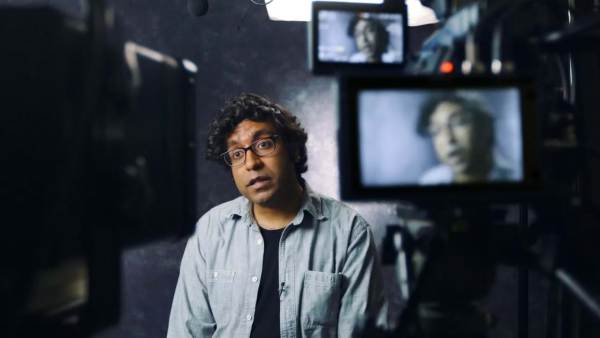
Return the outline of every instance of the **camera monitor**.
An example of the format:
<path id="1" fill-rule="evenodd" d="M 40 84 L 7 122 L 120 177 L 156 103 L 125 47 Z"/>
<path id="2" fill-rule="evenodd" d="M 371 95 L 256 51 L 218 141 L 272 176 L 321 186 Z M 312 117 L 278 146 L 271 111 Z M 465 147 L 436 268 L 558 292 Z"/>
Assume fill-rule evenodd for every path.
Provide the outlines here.
<path id="1" fill-rule="evenodd" d="M 405 59 L 407 22 L 405 7 L 402 2 L 393 5 L 348 3 L 338 2 L 318 2 L 313 2 L 310 30 L 310 48 L 309 65 L 314 73 L 321 74 L 352 71 L 379 70 L 389 71 L 395 69 L 400 69 Z"/>
<path id="2" fill-rule="evenodd" d="M 533 121 L 533 87 L 524 81 L 512 79 L 466 79 L 400 78 L 349 78 L 341 81 L 340 106 L 340 168 L 342 197 L 346 199 L 377 199 L 434 200 L 442 196 L 466 200 L 507 199 L 511 200 L 528 191 L 533 192 L 538 185 L 539 176 L 536 158 L 536 143 Z"/>

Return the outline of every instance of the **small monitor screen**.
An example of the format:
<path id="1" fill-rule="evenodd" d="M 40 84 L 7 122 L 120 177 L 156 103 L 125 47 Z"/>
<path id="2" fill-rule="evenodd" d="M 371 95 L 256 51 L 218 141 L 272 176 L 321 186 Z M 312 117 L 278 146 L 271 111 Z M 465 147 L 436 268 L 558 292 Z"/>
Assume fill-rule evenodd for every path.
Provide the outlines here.
<path id="1" fill-rule="evenodd" d="M 400 13 L 364 12 L 345 10 L 321 9 L 318 13 L 318 62 L 325 62 L 361 64 L 401 64 L 404 60 L 404 28 L 404 15 Z"/>
<path id="2" fill-rule="evenodd" d="M 520 90 L 516 87 L 457 88 L 406 88 L 366 89 L 357 91 L 357 119 L 360 183 L 363 187 L 416 186 L 442 186 L 468 184 L 507 183 L 520 183 L 524 180 L 523 135 Z"/>
<path id="3" fill-rule="evenodd" d="M 387 75 L 401 72 L 405 61 L 408 42 L 406 8 L 402 1 L 385 4 L 374 4 L 322 1 L 313 1 L 311 21 L 308 25 L 309 29 L 309 68 L 316 74 L 378 74 Z"/>

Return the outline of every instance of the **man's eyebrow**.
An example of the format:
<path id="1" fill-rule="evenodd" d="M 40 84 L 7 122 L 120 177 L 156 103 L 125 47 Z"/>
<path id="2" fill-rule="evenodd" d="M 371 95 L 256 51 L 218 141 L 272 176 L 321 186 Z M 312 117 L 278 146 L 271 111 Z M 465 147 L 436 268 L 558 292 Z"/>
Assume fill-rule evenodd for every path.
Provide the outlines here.
<path id="1" fill-rule="evenodd" d="M 275 132 L 271 130 L 267 129 L 259 129 L 252 134 L 252 140 L 253 142 L 257 140 L 261 137 L 267 135 L 273 135 Z M 228 149 L 234 146 L 238 146 L 238 142 L 234 139 L 230 139 L 227 141 L 227 145 Z"/>
<path id="2" fill-rule="evenodd" d="M 453 117 L 459 115 L 457 116 L 462 116 L 470 114 L 470 111 L 461 106 L 461 107 L 452 111 L 449 115 L 449 117 Z"/>
<path id="3" fill-rule="evenodd" d="M 269 136 L 274 134 L 274 131 L 266 129 L 260 129 L 254 133 L 252 138 L 253 140 L 254 141 L 263 136 L 268 135 L 270 135 Z"/>
<path id="4" fill-rule="evenodd" d="M 236 141 L 228 140 L 227 143 L 227 148 L 228 150 L 234 146 L 238 144 L 237 143 Z"/>

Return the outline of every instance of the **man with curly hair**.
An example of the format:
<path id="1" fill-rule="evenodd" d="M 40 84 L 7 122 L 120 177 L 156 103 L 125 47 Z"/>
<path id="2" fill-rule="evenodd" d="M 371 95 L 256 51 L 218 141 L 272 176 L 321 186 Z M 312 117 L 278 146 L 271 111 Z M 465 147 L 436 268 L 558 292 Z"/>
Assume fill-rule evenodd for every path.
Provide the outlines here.
<path id="1" fill-rule="evenodd" d="M 189 239 L 183 258 L 170 316 L 168 337 L 357 337 L 361 320 L 377 315 L 384 301 L 381 273 L 371 230 L 365 220 L 353 210 L 339 202 L 312 191 L 300 175 L 307 170 L 306 133 L 295 116 L 282 107 L 258 95 L 244 93 L 228 102 L 210 126 L 206 154 L 207 158 L 221 163 L 230 171 L 241 196 L 212 209 L 200 218 L 194 235 Z"/>
<path id="2" fill-rule="evenodd" d="M 502 158 L 498 155 L 494 156 L 494 122 L 491 114 L 482 100 L 475 96 L 469 96 L 459 91 L 430 96 L 422 105 L 417 123 L 417 132 L 423 136 L 430 137 L 436 154 L 440 163 L 434 167 L 427 170 L 420 179 L 420 184 L 427 185 L 459 183 L 457 184 L 478 183 L 489 181 L 505 181 L 514 180 L 515 174 L 507 165 L 502 164 Z"/>

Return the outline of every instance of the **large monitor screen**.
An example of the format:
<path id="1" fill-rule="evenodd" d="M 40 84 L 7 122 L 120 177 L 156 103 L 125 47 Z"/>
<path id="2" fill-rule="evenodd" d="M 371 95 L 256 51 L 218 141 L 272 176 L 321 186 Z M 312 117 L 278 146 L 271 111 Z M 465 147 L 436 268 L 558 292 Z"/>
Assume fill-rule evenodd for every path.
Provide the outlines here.
<path id="1" fill-rule="evenodd" d="M 406 47 L 407 43 L 406 34 L 407 21 L 405 8 L 402 3 L 391 6 L 334 2 L 318 2 L 313 2 L 312 22 L 309 23 L 311 32 L 310 47 L 310 67 L 316 73 L 333 73 L 382 69 L 389 71 L 402 65 L 405 60 Z"/>
<path id="2" fill-rule="evenodd" d="M 492 80 L 428 81 L 413 79 L 357 79 L 344 81 L 340 117 L 341 121 L 342 173 L 342 191 L 351 191 L 354 196 L 360 198 L 360 190 L 373 197 L 378 192 L 384 192 L 387 197 L 391 191 L 401 192 L 446 191 L 460 192 L 506 189 L 517 191 L 528 185 L 535 176 L 532 146 L 535 141 L 532 137 L 534 130 L 530 117 L 533 113 L 531 107 L 531 93 L 521 82 Z"/>
<path id="3" fill-rule="evenodd" d="M 358 101 L 361 177 L 361 183 L 365 186 L 461 184 L 479 182 L 520 182 L 523 178 L 523 155 L 522 146 L 523 134 L 521 122 L 520 95 L 518 88 L 504 88 L 415 89 L 361 90 L 358 94 Z"/>

